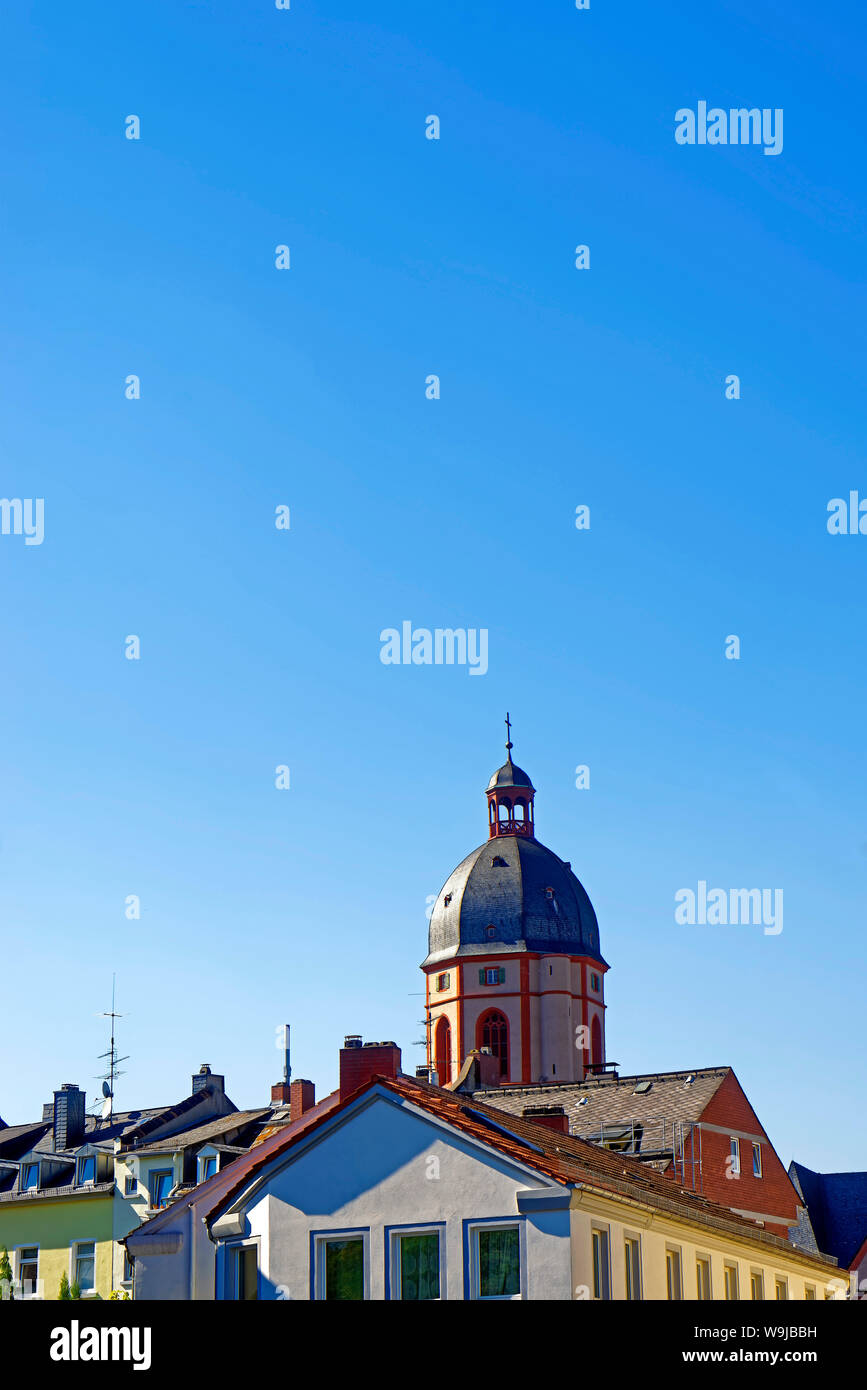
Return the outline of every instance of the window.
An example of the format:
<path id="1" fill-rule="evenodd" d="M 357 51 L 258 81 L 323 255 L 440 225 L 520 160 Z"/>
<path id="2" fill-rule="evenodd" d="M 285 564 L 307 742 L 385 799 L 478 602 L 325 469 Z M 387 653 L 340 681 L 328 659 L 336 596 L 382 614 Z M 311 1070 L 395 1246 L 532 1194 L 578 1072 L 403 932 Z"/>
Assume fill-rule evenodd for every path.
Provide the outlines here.
<path id="1" fill-rule="evenodd" d="M 318 1298 L 331 1301 L 361 1301 L 366 1298 L 367 1274 L 366 1236 L 360 1234 L 334 1237 L 320 1237 L 317 1242 L 317 1258 Z"/>
<path id="2" fill-rule="evenodd" d="M 805 1287 L 805 1291 L 804 1295 L 805 1301 L 816 1301 L 816 1287 L 808 1284 Z"/>
<path id="3" fill-rule="evenodd" d="M 775 1279 L 775 1297 L 776 1301 L 788 1301 L 788 1288 L 786 1279 L 779 1277 Z"/>
<path id="4" fill-rule="evenodd" d="M 213 1155 L 201 1157 L 199 1160 L 199 1181 L 203 1182 L 213 1176 L 217 1171 L 217 1157 Z"/>
<path id="5" fill-rule="evenodd" d="M 593 1282 L 594 1298 L 607 1300 L 611 1298 L 610 1281 L 609 1237 L 607 1230 L 593 1228 L 592 1233 Z"/>
<path id="6" fill-rule="evenodd" d="M 73 1282 L 78 1284 L 82 1293 L 94 1291 L 95 1257 L 95 1241 L 86 1241 L 73 1244 Z"/>
<path id="7" fill-rule="evenodd" d="M 173 1174 L 171 1170 L 151 1171 L 149 1178 L 150 1205 L 152 1210 L 159 1210 L 168 1205 L 169 1195 L 173 1182 Z"/>
<path id="8" fill-rule="evenodd" d="M 641 1270 L 640 1241 L 637 1237 L 627 1237 L 625 1241 L 626 1269 L 626 1292 L 627 1300 L 642 1300 Z"/>
<path id="9" fill-rule="evenodd" d="M 137 1181 L 134 1175 L 128 1174 L 125 1176 L 124 1191 L 124 1195 L 127 1197 L 135 1196 L 137 1193 Z"/>
<path id="10" fill-rule="evenodd" d="M 505 1016 L 497 1010 L 484 1014 L 477 1025 L 477 1046 L 481 1048 L 487 1047 L 500 1062 L 500 1075 L 506 1077 L 509 1070 L 508 1039 L 508 1026 Z"/>
<path id="11" fill-rule="evenodd" d="M 751 1290 L 751 1299 L 754 1301 L 760 1301 L 764 1299 L 764 1281 L 762 1272 L 752 1271 L 750 1276 Z"/>
<path id="12" fill-rule="evenodd" d="M 95 1182 L 96 1174 L 96 1159 L 95 1155 L 88 1155 L 78 1159 L 77 1185 L 92 1184 Z"/>
<path id="13" fill-rule="evenodd" d="M 236 1301 L 255 1301 L 259 1298 L 258 1279 L 258 1253 L 256 1244 L 228 1246 L 229 1270 L 229 1297 Z"/>
<path id="14" fill-rule="evenodd" d="M 38 1274 L 38 1247 L 22 1247 L 18 1253 L 18 1278 L 22 1297 L 26 1299 L 36 1295 Z"/>
<path id="15" fill-rule="evenodd" d="M 395 1299 L 414 1301 L 430 1301 L 441 1299 L 441 1243 L 439 1230 L 410 1230 L 393 1233 L 391 1244 L 391 1276 L 390 1295 Z"/>
<path id="16" fill-rule="evenodd" d="M 124 1247 L 123 1277 L 121 1281 L 125 1284 L 132 1284 L 134 1276 L 134 1265 L 133 1258 Z"/>
<path id="17" fill-rule="evenodd" d="M 481 1300 L 502 1300 L 521 1298 L 521 1260 L 520 1233 L 517 1225 L 501 1226 L 485 1225 L 471 1229 L 472 1297 Z"/>
<path id="18" fill-rule="evenodd" d="M 440 992 L 446 990 L 450 987 L 450 972 L 445 972 L 439 974 L 436 978 L 436 990 Z"/>
<path id="19" fill-rule="evenodd" d="M 595 992 L 598 992 L 600 987 L 600 978 L 598 974 L 591 971 L 590 980 L 591 989 Z"/>
<path id="20" fill-rule="evenodd" d="M 752 1143 L 752 1153 L 753 1175 L 758 1178 L 762 1178 L 762 1156 L 760 1143 Z"/>
<path id="21" fill-rule="evenodd" d="M 730 1140 L 730 1172 L 732 1176 L 740 1176 L 740 1159 L 739 1140 L 733 1136 Z"/>
<path id="22" fill-rule="evenodd" d="M 703 1301 L 711 1300 L 712 1296 L 711 1289 L 711 1269 L 710 1258 L 703 1256 L 698 1256 L 696 1261 L 697 1281 L 697 1294 L 698 1300 Z"/>
<path id="23" fill-rule="evenodd" d="M 486 937 L 489 939 L 494 939 L 496 934 L 496 928 L 492 925 L 489 924 L 486 928 Z"/>
<path id="24" fill-rule="evenodd" d="M 725 1299 L 728 1301 L 737 1301 L 739 1297 L 738 1280 L 738 1273 L 737 1266 L 726 1264 L 724 1268 L 725 1286 Z"/>
<path id="25" fill-rule="evenodd" d="M 681 1259 L 679 1250 L 669 1249 L 666 1252 L 667 1296 L 670 1301 L 682 1300 Z"/>
<path id="26" fill-rule="evenodd" d="M 28 1163 L 23 1166 L 20 1187 L 22 1191 L 34 1190 L 38 1187 L 39 1169 L 39 1163 Z"/>
<path id="27" fill-rule="evenodd" d="M 493 858 L 491 862 L 493 867 L 507 867 L 507 861 L 499 855 Z"/>
<path id="28" fill-rule="evenodd" d="M 434 1062 L 439 1086 L 445 1086 L 451 1081 L 451 1031 L 449 1021 L 446 1017 L 441 1016 L 436 1023 L 434 1031 Z"/>

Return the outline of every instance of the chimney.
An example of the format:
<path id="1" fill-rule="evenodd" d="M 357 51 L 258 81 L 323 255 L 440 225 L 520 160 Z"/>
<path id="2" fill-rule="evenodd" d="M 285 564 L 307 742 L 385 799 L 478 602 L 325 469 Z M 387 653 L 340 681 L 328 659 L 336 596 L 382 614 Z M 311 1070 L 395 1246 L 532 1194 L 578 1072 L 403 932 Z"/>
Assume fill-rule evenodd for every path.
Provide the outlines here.
<path id="1" fill-rule="evenodd" d="M 53 1115 L 53 1130 L 54 1152 L 61 1152 L 78 1146 L 83 1142 L 85 1130 L 85 1095 L 75 1083 L 64 1083 L 61 1089 L 54 1092 Z"/>
<path id="2" fill-rule="evenodd" d="M 495 1057 L 489 1047 L 484 1047 L 477 1052 L 478 1060 L 478 1089 L 491 1089 L 499 1087 L 502 1078 L 499 1058 Z"/>
<path id="3" fill-rule="evenodd" d="M 198 1073 L 193 1075 L 191 1087 L 192 1095 L 204 1090 L 209 1089 L 215 1092 L 224 1092 L 224 1075 L 212 1074 L 209 1064 L 203 1062 Z"/>
<path id="4" fill-rule="evenodd" d="M 364 1043 L 359 1035 L 347 1035 L 340 1053 L 340 1097 L 344 1099 L 365 1084 L 375 1075 L 394 1077 L 401 1073 L 401 1050 L 394 1042 Z"/>
<path id="5" fill-rule="evenodd" d="M 315 1085 L 311 1080 L 297 1079 L 288 1084 L 284 1082 L 275 1084 L 271 1089 L 271 1106 L 290 1106 L 290 1122 L 294 1122 L 315 1105 Z"/>
<path id="6" fill-rule="evenodd" d="M 569 1134 L 568 1118 L 563 1106 L 553 1105 L 537 1105 L 525 1107 L 522 1113 L 524 1119 L 537 1124 L 564 1134 Z"/>

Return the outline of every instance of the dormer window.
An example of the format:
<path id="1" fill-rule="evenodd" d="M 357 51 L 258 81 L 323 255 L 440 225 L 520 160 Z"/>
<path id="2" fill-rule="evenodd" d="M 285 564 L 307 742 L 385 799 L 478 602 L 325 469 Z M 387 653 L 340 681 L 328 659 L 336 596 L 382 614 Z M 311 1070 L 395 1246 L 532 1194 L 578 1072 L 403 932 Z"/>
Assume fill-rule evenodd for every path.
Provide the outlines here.
<path id="1" fill-rule="evenodd" d="M 491 862 L 493 867 L 508 867 L 506 860 L 500 856 L 495 856 Z"/>
<path id="2" fill-rule="evenodd" d="M 23 1166 L 20 1187 L 20 1191 L 29 1191 L 38 1189 L 39 1177 L 39 1163 L 28 1163 Z"/>
<path id="3" fill-rule="evenodd" d="M 444 906 L 448 907 L 452 900 L 453 894 L 449 893 L 444 896 Z"/>
<path id="4" fill-rule="evenodd" d="M 83 1185 L 87 1184 L 91 1185 L 95 1182 L 96 1174 L 96 1160 L 95 1155 L 88 1155 L 79 1158 L 77 1166 L 77 1185 Z"/>
<path id="5" fill-rule="evenodd" d="M 199 1181 L 204 1182 L 217 1173 L 217 1159 L 216 1155 L 206 1155 L 199 1158 Z"/>

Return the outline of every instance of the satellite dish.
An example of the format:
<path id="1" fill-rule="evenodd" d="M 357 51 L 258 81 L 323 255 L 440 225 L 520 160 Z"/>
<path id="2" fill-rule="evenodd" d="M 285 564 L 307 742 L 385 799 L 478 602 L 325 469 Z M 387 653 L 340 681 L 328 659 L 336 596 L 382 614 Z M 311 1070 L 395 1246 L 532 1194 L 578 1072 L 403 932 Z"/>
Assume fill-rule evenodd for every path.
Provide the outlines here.
<path id="1" fill-rule="evenodd" d="M 110 1098 L 112 1095 L 111 1089 L 107 1081 L 103 1081 L 102 1086 L 102 1093 L 105 1098 Z"/>
<path id="2" fill-rule="evenodd" d="M 101 1118 L 104 1119 L 108 1118 L 112 1110 L 112 1099 L 110 1094 L 105 1100 L 102 1107 Z"/>

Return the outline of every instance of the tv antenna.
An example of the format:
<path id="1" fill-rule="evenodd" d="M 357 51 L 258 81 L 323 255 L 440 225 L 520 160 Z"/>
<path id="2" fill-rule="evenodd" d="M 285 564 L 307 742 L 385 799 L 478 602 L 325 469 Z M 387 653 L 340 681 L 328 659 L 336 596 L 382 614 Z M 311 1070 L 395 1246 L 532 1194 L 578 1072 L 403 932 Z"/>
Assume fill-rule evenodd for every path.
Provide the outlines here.
<path id="1" fill-rule="evenodd" d="M 115 1030 L 116 1020 L 125 1016 L 116 1012 L 115 1004 L 116 998 L 116 976 L 113 972 L 112 981 L 112 1006 L 110 1011 L 103 1011 L 101 1016 L 110 1019 L 110 1049 L 99 1056 L 108 1060 L 107 1070 L 98 1078 L 102 1081 L 102 1096 L 100 1117 L 102 1121 L 110 1121 L 113 1115 L 115 1085 L 117 1077 L 124 1074 L 118 1067 L 121 1062 L 128 1060 L 128 1055 L 122 1057 L 118 1056 L 115 1039 Z M 94 1104 L 101 1104 L 98 1097 Z"/>

